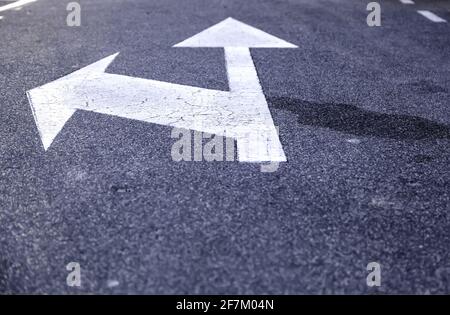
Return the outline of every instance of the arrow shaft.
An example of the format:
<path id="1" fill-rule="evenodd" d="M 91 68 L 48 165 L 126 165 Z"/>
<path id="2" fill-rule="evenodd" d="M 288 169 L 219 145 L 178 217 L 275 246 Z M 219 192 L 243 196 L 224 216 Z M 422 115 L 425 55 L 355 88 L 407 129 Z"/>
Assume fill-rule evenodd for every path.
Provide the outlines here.
<path id="1" fill-rule="evenodd" d="M 225 47 L 225 56 L 230 92 L 234 98 L 233 106 L 235 111 L 240 111 L 243 117 L 251 117 L 246 125 L 245 123 L 233 129 L 233 133 L 237 135 L 238 156 L 240 161 L 253 162 L 266 161 L 285 162 L 286 158 L 266 100 L 258 76 L 249 48 L 245 47 Z"/>
<path id="2" fill-rule="evenodd" d="M 260 83 L 249 48 L 243 47 L 225 47 L 225 57 L 227 69 L 230 91 L 234 93 L 248 93 L 253 94 L 258 93 L 262 93 L 262 89 Z"/>

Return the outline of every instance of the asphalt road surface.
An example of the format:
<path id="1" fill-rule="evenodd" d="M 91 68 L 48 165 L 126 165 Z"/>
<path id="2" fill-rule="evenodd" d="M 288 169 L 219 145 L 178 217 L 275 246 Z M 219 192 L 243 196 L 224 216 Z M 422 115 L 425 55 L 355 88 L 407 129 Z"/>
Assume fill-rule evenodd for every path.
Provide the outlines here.
<path id="1" fill-rule="evenodd" d="M 369 27 L 366 22 L 368 1 L 306 0 L 251 0 L 247 1 L 191 0 L 81 0 L 81 26 L 70 27 L 66 24 L 68 0 L 40 0 L 0 13 L 0 224 L 0 293 L 107 293 L 170 294 L 305 294 L 450 293 L 450 23 L 436 23 L 416 11 L 425 9 L 450 22 L 450 2 L 417 0 L 415 4 L 404 4 L 399 1 L 381 1 L 381 27 Z M 121 52 L 106 70 L 110 73 L 225 91 L 228 87 L 223 48 L 176 48 L 172 46 L 229 17 L 299 46 L 295 49 L 250 49 L 253 60 L 288 162 L 282 163 L 276 172 L 261 172 L 260 164 L 235 162 L 173 161 L 171 127 L 86 111 L 76 111 L 48 149 L 44 151 L 26 92 L 53 81 L 114 53 Z M 68 262 L 78 262 L 81 267 L 81 287 L 71 287 L 66 284 Z M 381 264 L 381 287 L 368 287 L 366 282 L 368 262 Z M 11 4 L 0 0 L 0 6 Z"/>

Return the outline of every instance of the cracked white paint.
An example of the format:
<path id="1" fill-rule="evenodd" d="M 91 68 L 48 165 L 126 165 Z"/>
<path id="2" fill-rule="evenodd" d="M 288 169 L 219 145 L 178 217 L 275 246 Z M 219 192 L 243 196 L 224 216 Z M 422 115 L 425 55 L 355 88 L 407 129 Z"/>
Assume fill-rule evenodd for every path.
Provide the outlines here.
<path id="1" fill-rule="evenodd" d="M 275 127 L 252 60 L 249 47 L 297 47 L 282 40 L 276 41 L 274 37 L 256 29 L 232 19 L 227 19 L 201 33 L 175 46 L 178 47 L 189 47 L 195 43 L 195 47 L 217 47 L 220 43 L 220 33 L 225 33 L 221 47 L 225 47 L 225 55 L 230 91 L 220 91 L 120 75 L 105 73 L 106 69 L 119 53 L 112 55 L 62 78 L 27 92 L 44 148 L 47 150 L 66 123 L 76 110 L 84 110 L 152 123 L 188 129 L 235 138 L 238 146 L 238 159 L 242 162 L 285 162 L 286 158 Z M 234 35 L 239 37 L 239 43 L 244 47 L 234 46 L 230 47 Z"/>

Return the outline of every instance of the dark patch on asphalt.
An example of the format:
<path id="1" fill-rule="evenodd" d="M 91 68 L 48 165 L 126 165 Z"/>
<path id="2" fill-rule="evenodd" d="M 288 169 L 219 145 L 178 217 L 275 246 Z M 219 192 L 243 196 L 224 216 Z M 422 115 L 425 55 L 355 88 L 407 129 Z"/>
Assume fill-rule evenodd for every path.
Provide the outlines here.
<path id="1" fill-rule="evenodd" d="M 9 286 L 8 283 L 10 283 L 8 274 L 8 270 L 11 268 L 11 264 L 8 260 L 2 259 L 0 259 L 0 293 L 4 293 L 7 292 Z"/>
<path id="2" fill-rule="evenodd" d="M 426 163 L 431 162 L 434 158 L 435 157 L 423 154 L 419 154 L 414 156 L 413 161 L 416 163 Z"/>
<path id="3" fill-rule="evenodd" d="M 0 259 L 0 290 L 1 292 L 2 284 L 6 279 L 6 269 L 8 268 L 7 261 L 2 259 Z"/>
<path id="4" fill-rule="evenodd" d="M 288 110 L 296 114 L 299 124 L 330 129 L 358 136 L 367 136 L 400 140 L 450 139 L 450 127 L 421 117 L 395 114 L 388 114 L 370 111 L 358 107 L 350 104 L 320 103 L 314 103 L 298 99 L 282 98 L 269 99 L 270 104 L 276 108 Z"/>
<path id="5" fill-rule="evenodd" d="M 110 189 L 111 189 L 112 192 L 116 194 L 117 193 L 126 193 L 133 192 L 134 189 L 133 188 L 128 186 L 129 185 L 112 185 Z"/>
<path id="6" fill-rule="evenodd" d="M 412 90 L 421 94 L 443 93 L 445 93 L 449 92 L 444 88 L 436 83 L 424 80 L 419 81 L 407 84 L 406 85 L 407 87 L 412 89 Z"/>

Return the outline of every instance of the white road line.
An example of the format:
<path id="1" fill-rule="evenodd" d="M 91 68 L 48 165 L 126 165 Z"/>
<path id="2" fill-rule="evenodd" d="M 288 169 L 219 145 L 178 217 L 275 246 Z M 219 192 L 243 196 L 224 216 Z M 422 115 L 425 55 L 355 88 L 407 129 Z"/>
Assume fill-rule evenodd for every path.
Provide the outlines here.
<path id="1" fill-rule="evenodd" d="M 434 22 L 438 23 L 447 22 L 446 20 L 441 18 L 435 14 L 429 11 L 425 10 L 418 10 L 417 12 L 428 19 Z"/>
<path id="2" fill-rule="evenodd" d="M 399 1 L 403 4 L 414 4 L 414 1 L 410 0 L 401 0 Z"/>
<path id="3" fill-rule="evenodd" d="M 12 9 L 14 9 L 33 2 L 35 2 L 38 0 L 19 0 L 19 1 L 8 4 L 4 6 L 0 7 L 0 12 L 6 11 Z"/>
<path id="4" fill-rule="evenodd" d="M 0 16 L 0 20 L 3 19 L 3 16 Z"/>

